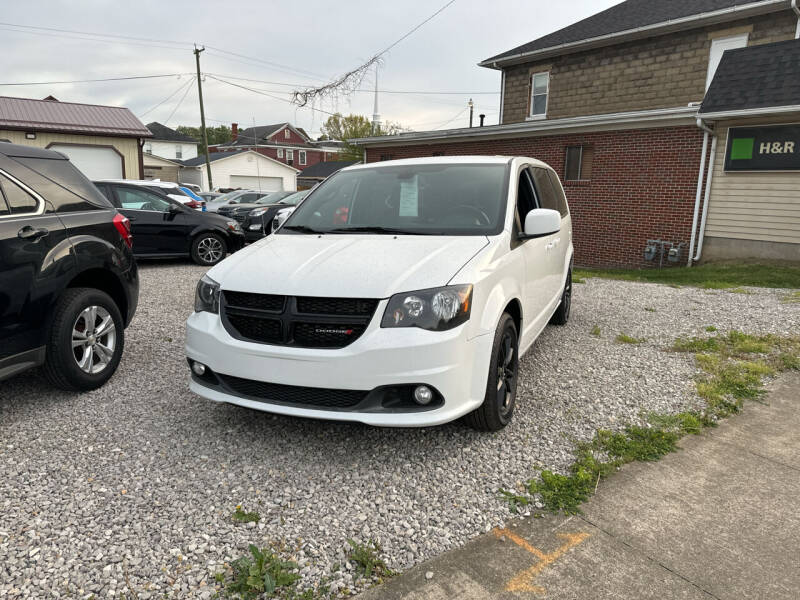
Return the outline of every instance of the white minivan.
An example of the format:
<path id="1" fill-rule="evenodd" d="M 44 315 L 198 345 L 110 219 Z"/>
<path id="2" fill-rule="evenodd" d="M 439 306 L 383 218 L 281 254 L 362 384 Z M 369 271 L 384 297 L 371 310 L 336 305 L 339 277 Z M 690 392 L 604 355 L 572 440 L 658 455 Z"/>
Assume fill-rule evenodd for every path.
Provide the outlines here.
<path id="1" fill-rule="evenodd" d="M 547 165 L 531 158 L 470 156 L 411 159 L 358 165 L 342 169 L 311 192 L 276 233 L 243 249 L 209 270 L 196 287 L 195 311 L 187 321 L 186 353 L 191 371 L 190 390 L 207 399 L 285 415 L 355 421 L 381 426 L 429 426 L 463 417 L 475 428 L 494 432 L 510 422 L 515 406 L 519 360 L 548 323 L 566 324 L 571 303 L 572 226 L 564 191 L 555 172 Z"/>

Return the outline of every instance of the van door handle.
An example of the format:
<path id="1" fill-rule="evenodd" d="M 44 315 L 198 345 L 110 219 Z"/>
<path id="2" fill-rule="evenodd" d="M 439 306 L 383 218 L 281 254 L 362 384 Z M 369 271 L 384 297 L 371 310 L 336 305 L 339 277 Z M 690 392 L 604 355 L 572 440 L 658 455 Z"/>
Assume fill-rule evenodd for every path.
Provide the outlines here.
<path id="1" fill-rule="evenodd" d="M 555 245 L 555 242 L 550 242 L 545 246 L 545 250 L 549 250 L 548 251 L 553 249 Z"/>
<path id="2" fill-rule="evenodd" d="M 29 225 L 27 225 L 18 231 L 18 237 L 22 239 L 32 240 L 36 240 L 49 234 L 49 230 L 45 228 L 35 228 Z"/>

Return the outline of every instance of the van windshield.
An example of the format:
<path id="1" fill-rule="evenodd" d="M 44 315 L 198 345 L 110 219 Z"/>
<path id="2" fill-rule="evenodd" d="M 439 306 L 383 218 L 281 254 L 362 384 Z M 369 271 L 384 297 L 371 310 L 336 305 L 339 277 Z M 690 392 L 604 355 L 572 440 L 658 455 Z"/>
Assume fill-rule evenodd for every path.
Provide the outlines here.
<path id="1" fill-rule="evenodd" d="M 499 233 L 503 227 L 506 205 L 508 165 L 504 164 L 436 164 L 429 165 L 380 166 L 339 172 L 314 189 L 297 208 L 280 231 L 284 233 L 372 233 L 438 235 L 486 235 Z"/>

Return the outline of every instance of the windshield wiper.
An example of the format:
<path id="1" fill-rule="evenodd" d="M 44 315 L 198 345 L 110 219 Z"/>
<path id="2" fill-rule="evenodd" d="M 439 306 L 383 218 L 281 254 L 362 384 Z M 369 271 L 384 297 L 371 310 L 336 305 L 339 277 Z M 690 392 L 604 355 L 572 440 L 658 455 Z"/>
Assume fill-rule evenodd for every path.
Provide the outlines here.
<path id="1" fill-rule="evenodd" d="M 315 234 L 328 233 L 325 231 L 317 230 L 313 228 L 309 227 L 305 225 L 286 225 L 280 228 L 283 230 L 287 230 L 296 231 L 304 233 Z"/>
<path id="2" fill-rule="evenodd" d="M 410 231 L 405 229 L 394 228 L 378 226 L 354 226 L 356 227 L 337 228 L 326 230 L 326 233 L 373 233 L 384 234 L 421 235 L 430 235 L 429 233 L 423 232 Z"/>

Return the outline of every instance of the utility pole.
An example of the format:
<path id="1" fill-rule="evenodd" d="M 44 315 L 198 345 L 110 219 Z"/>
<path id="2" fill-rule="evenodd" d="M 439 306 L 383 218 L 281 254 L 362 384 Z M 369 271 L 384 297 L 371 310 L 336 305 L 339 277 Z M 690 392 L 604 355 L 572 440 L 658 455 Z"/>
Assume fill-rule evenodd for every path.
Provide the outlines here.
<path id="1" fill-rule="evenodd" d="M 205 158 L 207 173 L 209 191 L 213 191 L 213 186 L 208 145 L 208 139 L 205 120 L 202 90 L 202 82 L 200 68 L 200 53 L 205 49 L 204 47 L 199 49 L 195 46 L 194 52 L 196 60 L 197 81 L 199 98 L 201 121 L 201 125 L 203 140 L 205 151 Z"/>
<path id="2" fill-rule="evenodd" d="M 378 110 L 378 65 L 376 62 L 375 67 L 375 83 L 374 104 L 372 120 L 372 135 L 378 135 L 380 128 L 380 116 Z"/>
<path id="3" fill-rule="evenodd" d="M 472 99 L 470 98 L 468 102 L 469 110 L 469 127 L 472 128 L 473 126 L 473 116 L 474 104 Z"/>

